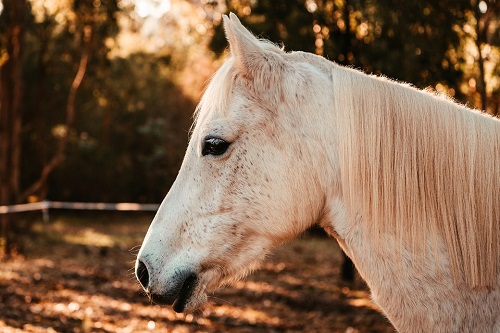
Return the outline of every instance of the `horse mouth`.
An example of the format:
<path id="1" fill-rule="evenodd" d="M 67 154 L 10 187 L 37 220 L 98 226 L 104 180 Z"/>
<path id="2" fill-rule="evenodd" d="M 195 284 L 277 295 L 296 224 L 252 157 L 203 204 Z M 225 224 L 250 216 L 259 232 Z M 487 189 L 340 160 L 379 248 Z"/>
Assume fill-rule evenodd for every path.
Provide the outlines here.
<path id="1" fill-rule="evenodd" d="M 181 286 L 176 293 L 168 295 L 154 294 L 150 294 L 149 296 L 152 301 L 158 304 L 169 305 L 173 305 L 173 310 L 178 313 L 184 312 L 189 302 L 193 295 L 195 289 L 198 283 L 198 278 L 196 274 L 190 274 L 184 281 Z"/>
<path id="2" fill-rule="evenodd" d="M 188 277 L 184 282 L 182 286 L 176 299 L 173 304 L 173 310 L 178 313 L 180 313 L 184 311 L 188 302 L 191 297 L 196 286 L 198 281 L 197 276 L 193 274 Z"/>

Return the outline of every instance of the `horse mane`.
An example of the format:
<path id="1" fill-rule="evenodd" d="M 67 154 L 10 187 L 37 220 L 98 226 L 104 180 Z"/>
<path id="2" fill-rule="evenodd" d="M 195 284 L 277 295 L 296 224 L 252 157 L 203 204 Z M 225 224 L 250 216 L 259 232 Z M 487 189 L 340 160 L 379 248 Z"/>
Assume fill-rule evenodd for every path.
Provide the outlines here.
<path id="1" fill-rule="evenodd" d="M 422 250 L 435 232 L 443 239 L 449 255 L 451 270 L 456 282 L 464 282 L 470 287 L 495 287 L 500 270 L 500 120 L 458 104 L 446 98 L 380 77 L 370 76 L 355 70 L 334 65 L 333 73 L 334 105 L 338 115 L 339 151 L 343 193 L 351 218 L 366 218 L 367 235 L 381 239 L 381 234 L 392 233 L 395 237 L 397 247 L 404 243 L 411 244 L 414 251 Z"/>

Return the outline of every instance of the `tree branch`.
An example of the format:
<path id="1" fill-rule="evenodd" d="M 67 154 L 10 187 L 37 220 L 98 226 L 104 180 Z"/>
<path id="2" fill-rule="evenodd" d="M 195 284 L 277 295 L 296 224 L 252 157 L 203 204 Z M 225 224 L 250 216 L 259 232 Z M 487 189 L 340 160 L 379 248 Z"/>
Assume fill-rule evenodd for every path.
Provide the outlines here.
<path id="1" fill-rule="evenodd" d="M 37 193 L 45 187 L 49 176 L 61 163 L 64 159 L 69 137 L 74 125 L 76 97 L 86 72 L 90 53 L 90 43 L 92 35 L 92 27 L 89 25 L 85 25 L 83 31 L 83 48 L 79 63 L 78 69 L 69 91 L 66 109 L 66 128 L 64 133 L 59 140 L 56 151 L 53 156 L 47 164 L 45 164 L 38 179 L 20 195 L 19 201 L 25 201 L 27 197 L 36 193 Z"/>

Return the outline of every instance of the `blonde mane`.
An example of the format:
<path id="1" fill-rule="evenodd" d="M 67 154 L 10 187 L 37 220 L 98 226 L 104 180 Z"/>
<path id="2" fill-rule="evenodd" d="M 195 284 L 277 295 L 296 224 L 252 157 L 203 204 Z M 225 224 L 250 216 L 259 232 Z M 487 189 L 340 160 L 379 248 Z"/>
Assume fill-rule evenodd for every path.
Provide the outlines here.
<path id="1" fill-rule="evenodd" d="M 335 106 L 339 116 L 340 157 L 343 192 L 353 219 L 361 213 L 364 219 L 368 219 L 368 234 L 375 237 L 387 232 L 393 232 L 398 242 L 410 242 L 414 250 L 432 238 L 432 232 L 437 232 L 444 239 L 449 255 L 452 272 L 456 282 L 464 281 L 471 287 L 491 287 L 496 285 L 500 267 L 500 121 L 477 111 L 469 109 L 442 97 L 382 78 L 366 75 L 354 70 L 335 66 L 333 77 Z"/>

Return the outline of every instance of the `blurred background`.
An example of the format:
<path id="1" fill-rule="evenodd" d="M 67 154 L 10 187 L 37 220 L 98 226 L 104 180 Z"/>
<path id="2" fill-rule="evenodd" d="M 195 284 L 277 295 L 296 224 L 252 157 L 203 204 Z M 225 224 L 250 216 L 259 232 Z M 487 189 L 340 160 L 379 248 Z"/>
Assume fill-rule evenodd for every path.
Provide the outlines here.
<path id="1" fill-rule="evenodd" d="M 210 77 L 227 56 L 228 51 L 221 23 L 223 13 L 233 12 L 257 35 L 284 46 L 286 51 L 299 50 L 316 53 L 338 63 L 411 83 L 417 87 L 447 94 L 460 102 L 497 116 L 500 112 L 500 1 L 496 0 L 248 0 L 244 1 L 220 0 L 2 0 L 0 4 L 0 206 L 46 200 L 72 201 L 160 203 L 176 176 L 186 148 L 193 111 Z M 152 216 L 142 215 L 136 220 L 91 214 L 58 218 L 50 225 L 37 226 L 38 215 L 1 215 L 3 253 L 8 253 L 17 247 L 6 242 L 8 234 L 14 241 L 32 232 L 38 237 L 29 236 L 30 245 L 17 246 L 18 252 L 33 255 L 37 246 L 79 244 L 85 253 L 108 256 L 108 250 L 124 248 L 139 244 Z M 87 330 L 85 320 L 99 312 L 84 313 L 74 326 L 61 326 L 61 331 L 99 331 L 94 320 Z M 19 302 L 33 313 L 33 296 L 4 290 L 3 306 L 19 296 Z M 29 330 L 22 323 L 25 314 L 15 314 L 7 320 L 0 315 L 0 323 L 11 321 L 24 330 Z M 30 274 L 26 283 L 41 281 L 42 272 Z M 4 266 L 2 287 L 14 278 L 7 274 Z M 84 279 L 97 276 L 94 272 L 76 274 Z M 123 240 L 119 235 L 136 234 L 136 238 Z M 146 330 L 156 322 L 145 318 Z M 11 266 L 10 273 L 28 269 Z M 98 229 L 101 222 L 112 227 L 105 230 Z M 68 233 L 82 236 L 76 239 L 67 239 Z M 283 272 L 272 265 L 269 271 Z M 50 239 L 44 243 L 35 243 L 41 239 Z M 43 327 L 57 327 L 52 322 Z"/>
<path id="2" fill-rule="evenodd" d="M 44 199 L 57 200 L 159 202 L 166 193 L 176 174 L 186 147 L 192 112 L 207 82 L 226 55 L 227 44 L 222 31 L 221 15 L 230 11 L 237 13 L 247 27 L 259 36 L 284 45 L 286 50 L 301 50 L 316 53 L 336 62 L 411 83 L 418 87 L 444 92 L 461 102 L 495 115 L 500 112 L 500 1 L 468 0 L 413 1 L 391 0 L 250 0 L 246 1 L 172 0 L 3 0 L 3 10 L 0 16 L 0 74 L 1 146 L 0 150 L 1 204 L 19 203 Z"/>

